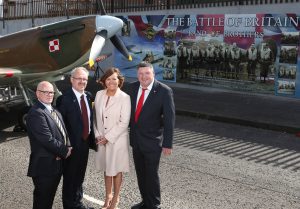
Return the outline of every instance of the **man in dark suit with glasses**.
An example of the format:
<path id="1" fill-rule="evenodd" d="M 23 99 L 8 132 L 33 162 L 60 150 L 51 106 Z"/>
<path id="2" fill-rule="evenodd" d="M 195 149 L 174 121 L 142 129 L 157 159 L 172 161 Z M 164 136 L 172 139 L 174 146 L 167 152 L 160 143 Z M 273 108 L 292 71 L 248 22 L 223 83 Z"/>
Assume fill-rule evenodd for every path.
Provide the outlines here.
<path id="1" fill-rule="evenodd" d="M 86 206 L 82 203 L 83 191 L 82 183 L 83 185 L 87 165 L 89 152 L 89 147 L 95 150 L 96 147 L 93 129 L 93 122 L 92 103 L 90 94 L 84 90 L 87 85 L 89 72 L 83 67 L 79 67 L 72 70 L 70 80 L 73 87 L 67 91 L 60 97 L 56 101 L 57 106 L 63 117 L 69 136 L 71 144 L 73 148 L 72 156 L 65 162 L 63 177 L 63 203 L 64 209 L 88 209 L 91 208 Z"/>
<path id="2" fill-rule="evenodd" d="M 68 146 L 69 144 L 67 133 L 60 113 L 51 106 L 54 94 L 53 85 L 46 81 L 41 81 L 37 87 L 36 94 L 38 101 L 29 111 L 26 119 L 27 125 L 27 130 L 30 141 L 31 152 L 28 172 L 28 176 L 32 177 L 34 185 L 33 200 L 33 209 L 52 209 L 53 202 L 57 188 L 61 178 L 63 170 L 63 159 L 68 158 L 71 154 L 72 148 Z"/>

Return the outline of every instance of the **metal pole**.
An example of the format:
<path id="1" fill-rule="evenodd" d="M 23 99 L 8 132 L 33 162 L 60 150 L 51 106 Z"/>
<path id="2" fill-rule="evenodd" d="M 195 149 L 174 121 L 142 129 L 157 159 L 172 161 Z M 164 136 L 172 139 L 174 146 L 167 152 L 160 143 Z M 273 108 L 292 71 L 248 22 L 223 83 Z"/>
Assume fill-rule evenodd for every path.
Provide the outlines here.
<path id="1" fill-rule="evenodd" d="M 3 21 L 2 20 L 3 24 L 3 30 L 5 27 L 5 1 L 2 1 L 2 8 L 3 12 L 2 10 L 3 16 L 2 18 L 4 19 L 2 19 Z"/>
<path id="2" fill-rule="evenodd" d="M 34 18 L 34 13 L 33 0 L 31 0 L 31 8 L 32 12 L 31 10 L 32 16 L 31 17 L 32 23 L 32 27 L 35 27 Z"/>
<path id="3" fill-rule="evenodd" d="M 114 0 L 111 0 L 111 14 L 115 13 L 114 12 Z"/>
<path id="4" fill-rule="evenodd" d="M 65 0 L 65 14 L 67 18 L 68 20 L 69 18 L 68 5 L 68 0 Z"/>
<path id="5" fill-rule="evenodd" d="M 170 0 L 167 0 L 167 10 L 170 10 Z"/>

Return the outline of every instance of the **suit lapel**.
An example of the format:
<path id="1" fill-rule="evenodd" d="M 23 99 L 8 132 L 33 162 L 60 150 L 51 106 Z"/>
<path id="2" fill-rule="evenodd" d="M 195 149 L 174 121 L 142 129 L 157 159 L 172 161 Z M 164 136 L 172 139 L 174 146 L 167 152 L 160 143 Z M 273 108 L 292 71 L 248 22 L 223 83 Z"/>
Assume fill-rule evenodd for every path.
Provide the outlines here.
<path id="1" fill-rule="evenodd" d="M 92 125 L 93 119 L 93 110 L 91 98 L 89 94 L 90 93 L 85 92 L 88 103 L 88 106 L 90 110 L 90 125 L 91 131 L 93 129 Z"/>
<path id="2" fill-rule="evenodd" d="M 58 127 L 55 121 L 55 120 L 52 115 L 49 111 L 42 103 L 38 102 L 38 105 L 46 114 L 53 122 L 56 126 L 60 133 L 61 133 L 61 132 Z M 56 111 L 57 115 L 60 120 L 62 124 L 62 126 L 65 132 L 65 133 L 67 137 L 67 131 L 64 125 L 62 117 L 60 113 L 53 107 L 51 108 L 54 108 L 52 109 Z"/>
<path id="3" fill-rule="evenodd" d="M 137 82 L 133 89 L 133 99 L 132 97 L 133 101 L 133 105 L 134 109 L 133 113 L 135 113 L 137 104 L 137 100 L 138 92 L 140 85 L 140 84 L 141 83 Z"/>
<path id="4" fill-rule="evenodd" d="M 71 95 L 71 100 L 73 105 L 76 109 L 77 115 L 78 113 L 81 117 L 81 110 L 76 96 L 72 89 L 71 88 L 70 97 Z"/>
<path id="5" fill-rule="evenodd" d="M 38 101 L 37 105 L 43 110 L 46 114 L 47 115 L 53 120 L 52 116 L 50 112 L 48 110 L 42 103 Z"/>
<path id="6" fill-rule="evenodd" d="M 91 112 L 92 109 L 92 104 L 91 99 L 89 95 L 90 94 L 84 93 L 86 94 L 87 102 L 88 100 L 88 105 L 90 109 Z"/>
<path id="7" fill-rule="evenodd" d="M 112 98 L 111 96 L 108 104 L 108 105 L 105 109 L 107 110 L 112 107 L 112 106 L 118 102 L 118 99 L 121 92 L 119 88 L 118 88 L 114 96 Z M 106 90 L 105 93 L 106 95 Z M 106 104 L 106 101 L 105 102 Z"/>
<path id="8" fill-rule="evenodd" d="M 155 95 L 157 91 L 158 84 L 155 80 L 152 87 L 152 88 L 143 106 L 144 109 L 144 107 L 148 108 L 147 107 L 151 101 L 154 97 L 154 95 Z"/>

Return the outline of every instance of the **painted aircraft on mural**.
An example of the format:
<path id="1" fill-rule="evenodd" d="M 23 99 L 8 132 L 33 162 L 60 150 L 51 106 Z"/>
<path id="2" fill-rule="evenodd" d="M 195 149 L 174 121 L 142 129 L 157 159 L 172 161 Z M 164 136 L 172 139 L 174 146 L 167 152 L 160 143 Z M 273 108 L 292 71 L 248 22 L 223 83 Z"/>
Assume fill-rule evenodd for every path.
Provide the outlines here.
<path id="1" fill-rule="evenodd" d="M 130 61 L 131 57 L 123 42 L 115 34 L 123 28 L 123 21 L 118 18 L 106 15 L 95 15 L 93 16 L 85 16 L 58 22 L 26 30 L 0 37 L 0 108 L 4 108 L 7 110 L 12 106 L 21 102 L 25 102 L 28 109 L 32 104 L 35 98 L 34 93 L 35 86 L 42 80 L 46 80 L 54 84 L 55 81 L 64 79 L 64 75 L 72 70 L 74 67 L 81 66 L 88 63 L 91 70 L 96 62 L 100 62 L 104 55 L 100 55 L 102 49 L 109 38 L 115 47 Z M 55 85 L 55 91 L 59 92 Z M 25 112 L 21 117 L 24 119 Z"/>
<path id="2" fill-rule="evenodd" d="M 126 67 L 121 68 L 124 70 L 133 69 L 137 69 L 135 68 L 139 65 L 137 64 L 142 61 L 148 62 L 152 64 L 158 63 L 163 61 L 164 58 L 162 57 L 158 57 L 161 55 L 157 54 L 153 54 L 153 52 L 151 51 L 145 52 L 145 53 L 141 51 L 141 52 L 137 53 L 141 55 L 135 57 L 135 60 L 139 62 L 137 63 L 136 64 Z M 143 55 L 144 54 L 146 55 Z"/>

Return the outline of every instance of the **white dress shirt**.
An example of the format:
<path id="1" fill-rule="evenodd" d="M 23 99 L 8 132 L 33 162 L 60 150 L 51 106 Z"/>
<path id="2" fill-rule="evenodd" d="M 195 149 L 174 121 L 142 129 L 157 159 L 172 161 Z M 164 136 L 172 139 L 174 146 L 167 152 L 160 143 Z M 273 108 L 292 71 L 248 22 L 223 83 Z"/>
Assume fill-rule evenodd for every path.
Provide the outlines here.
<path id="1" fill-rule="evenodd" d="M 149 85 L 145 91 L 144 99 L 143 104 L 144 104 L 147 98 L 148 97 L 151 90 L 153 86 L 154 80 L 153 78 L 153 80 Z M 143 89 L 141 85 L 140 86 L 138 92 L 137 98 L 136 105 L 137 106 L 139 99 L 142 93 L 142 89 Z"/>

